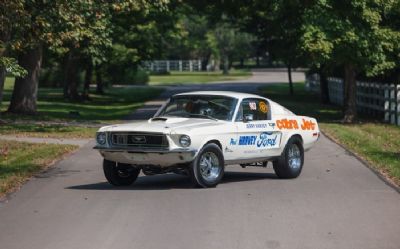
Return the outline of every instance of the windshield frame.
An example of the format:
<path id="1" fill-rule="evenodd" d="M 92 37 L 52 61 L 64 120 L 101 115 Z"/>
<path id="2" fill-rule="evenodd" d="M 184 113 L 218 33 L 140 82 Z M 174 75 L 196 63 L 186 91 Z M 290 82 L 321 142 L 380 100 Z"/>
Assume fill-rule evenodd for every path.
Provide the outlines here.
<path id="1" fill-rule="evenodd" d="M 159 109 L 154 116 L 155 117 L 163 117 L 164 115 L 162 114 L 172 99 L 182 97 L 180 98 L 191 97 L 197 97 L 201 96 L 208 97 L 212 96 L 213 97 L 221 97 L 229 99 L 232 99 L 234 104 L 232 110 L 233 108 L 233 112 L 230 118 L 230 119 L 225 120 L 221 119 L 217 119 L 219 121 L 232 122 L 233 122 L 238 110 L 238 103 L 240 103 L 239 99 L 235 97 L 224 95 L 207 95 L 203 94 L 199 95 L 193 94 L 177 94 L 179 95 L 174 95 L 167 100 Z M 192 118 L 194 117 L 190 117 L 188 118 Z M 216 119 L 215 117 L 212 118 L 214 118 Z"/>

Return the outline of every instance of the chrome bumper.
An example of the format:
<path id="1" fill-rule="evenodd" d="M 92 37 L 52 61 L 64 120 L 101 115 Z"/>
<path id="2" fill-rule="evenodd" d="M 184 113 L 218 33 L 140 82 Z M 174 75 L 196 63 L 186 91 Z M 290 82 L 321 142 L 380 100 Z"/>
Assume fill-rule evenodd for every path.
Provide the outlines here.
<path id="1" fill-rule="evenodd" d="M 92 149 L 97 149 L 103 157 L 107 160 L 130 164 L 135 165 L 148 165 L 164 167 L 173 166 L 177 164 L 188 163 L 194 160 L 194 159 L 198 150 L 194 150 L 182 148 L 175 149 L 149 148 L 132 148 L 122 147 L 124 148 L 116 147 L 109 148 L 105 147 L 96 146 Z"/>

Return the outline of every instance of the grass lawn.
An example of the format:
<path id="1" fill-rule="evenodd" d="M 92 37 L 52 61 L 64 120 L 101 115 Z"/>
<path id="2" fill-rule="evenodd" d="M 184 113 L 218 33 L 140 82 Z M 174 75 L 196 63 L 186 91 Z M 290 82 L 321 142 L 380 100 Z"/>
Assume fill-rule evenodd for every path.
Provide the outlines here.
<path id="1" fill-rule="evenodd" d="M 78 146 L 68 145 L 38 144 L 34 144 L 22 142 L 8 141 L 0 140 L 0 197 L 16 189 L 21 186 L 21 184 L 34 174 L 43 169 L 62 157 L 62 156 L 75 150 Z"/>
<path id="2" fill-rule="evenodd" d="M 220 81 L 239 80 L 249 78 L 251 75 L 251 71 L 242 69 L 244 70 L 230 70 L 230 75 L 223 75 L 221 71 L 217 72 L 180 72 L 174 71 L 169 75 L 151 75 L 149 84 L 152 85 L 172 85 L 172 84 L 176 85 L 196 83 L 206 83 Z"/>
<path id="3" fill-rule="evenodd" d="M 50 88 L 39 88 L 38 99 L 38 114 L 34 116 L 24 115 L 1 114 L 1 119 L 6 121 L 19 120 L 28 120 L 23 124 L 0 124 L 0 134 L 40 137 L 69 138 L 92 138 L 98 128 L 91 128 L 83 126 L 72 126 L 70 122 L 97 124 L 104 123 L 114 123 L 126 116 L 142 105 L 146 101 L 158 96 L 163 90 L 161 87 L 149 87 L 133 86 L 131 87 L 114 87 L 107 89 L 105 95 L 90 94 L 91 101 L 79 102 L 74 102 L 68 101 L 63 98 L 62 89 Z M 6 111 L 10 100 L 14 83 L 14 78 L 7 78 L 5 83 L 4 100 L 0 107 L 0 111 Z M 46 121 L 66 123 L 68 125 L 45 124 Z M 43 124 L 37 124 L 30 121 L 43 121 Z"/>
<path id="4" fill-rule="evenodd" d="M 23 119 L 67 121 L 87 121 L 100 123 L 106 121 L 119 120 L 141 106 L 145 101 L 158 96 L 163 90 L 157 87 L 114 87 L 107 89 L 105 95 L 90 94 L 91 101 L 79 102 L 75 102 L 67 101 L 63 98 L 62 89 L 56 88 L 39 88 L 37 105 L 38 113 L 36 116 L 26 116 L 6 114 L 1 116 L 4 119 Z M 8 107 L 12 92 L 14 81 L 12 78 L 7 78 L 5 85 L 4 96 L 4 101 L 0 107 L 0 111 L 5 111 Z"/>
<path id="5" fill-rule="evenodd" d="M 27 124 L 6 124 L 0 125 L 0 135 L 14 135 L 24 137 L 30 137 L 53 138 L 61 138 L 59 139 L 68 138 L 94 138 L 96 131 L 99 129 L 97 128 L 82 126 L 69 126 L 53 124 L 41 124 L 29 123 Z"/>
<path id="6" fill-rule="evenodd" d="M 365 119 L 356 124 L 346 125 L 340 123 L 341 113 L 340 108 L 329 105 L 320 105 L 317 94 L 305 91 L 304 83 L 295 83 L 295 96 L 291 97 L 288 94 L 288 84 L 266 86 L 260 89 L 263 95 L 283 105 L 297 114 L 315 117 L 319 122 L 320 127 L 323 132 L 368 162 L 374 168 L 400 187 L 400 127 L 381 123 Z"/>

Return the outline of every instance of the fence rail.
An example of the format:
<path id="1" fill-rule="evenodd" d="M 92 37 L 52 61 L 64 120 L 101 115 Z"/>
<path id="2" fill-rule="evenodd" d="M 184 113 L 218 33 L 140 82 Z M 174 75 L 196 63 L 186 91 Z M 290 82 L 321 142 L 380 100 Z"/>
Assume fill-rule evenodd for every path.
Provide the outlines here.
<path id="1" fill-rule="evenodd" d="M 152 61 L 146 61 L 143 63 L 143 67 L 147 70 L 153 72 L 160 72 L 181 71 L 201 71 L 201 60 L 156 60 Z"/>
<path id="2" fill-rule="evenodd" d="M 385 84 L 374 82 L 362 82 L 356 81 L 357 107 L 358 112 L 381 119 L 392 124 L 396 124 L 400 126 L 400 85 L 394 84 Z M 343 107 L 344 97 L 344 87 L 343 79 L 330 77 L 328 81 L 329 96 L 332 103 Z M 320 79 L 318 74 L 314 74 L 306 77 L 306 89 L 310 91 L 319 92 L 320 90 Z"/>

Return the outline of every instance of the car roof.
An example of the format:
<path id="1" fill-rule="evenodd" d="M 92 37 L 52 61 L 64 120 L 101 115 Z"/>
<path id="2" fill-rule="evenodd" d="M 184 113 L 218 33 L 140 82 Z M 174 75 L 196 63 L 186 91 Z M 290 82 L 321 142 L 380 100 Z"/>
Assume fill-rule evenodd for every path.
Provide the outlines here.
<path id="1" fill-rule="evenodd" d="M 257 95 L 253 94 L 245 93 L 230 91 L 192 91 L 194 92 L 190 92 L 180 93 L 173 96 L 192 95 L 215 95 L 232 97 L 240 99 L 247 98 L 261 98 L 265 99 L 264 97 Z"/>

